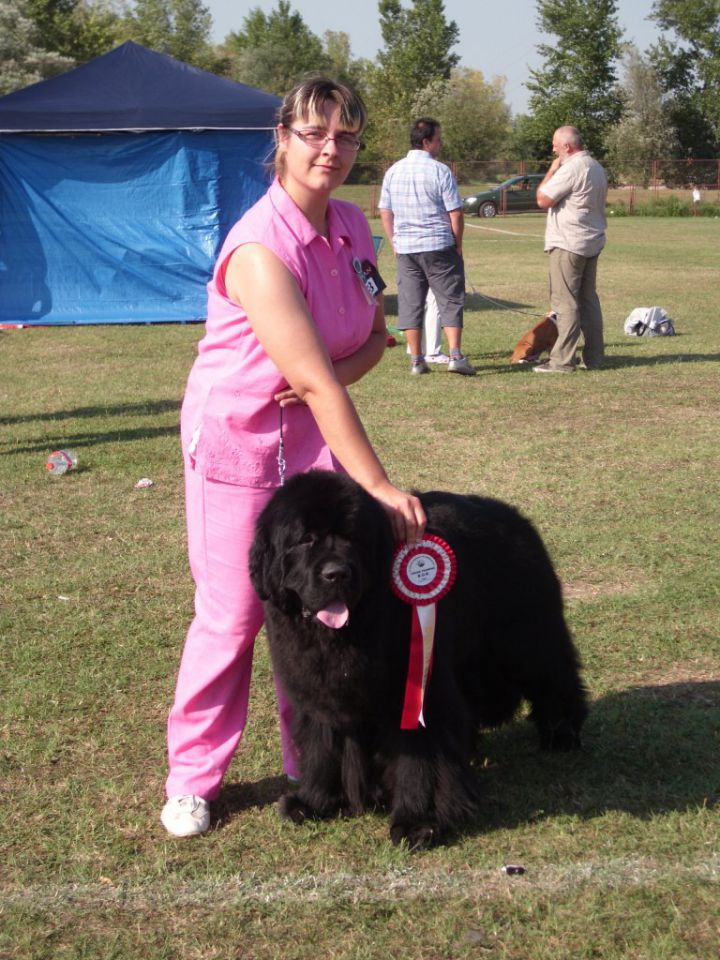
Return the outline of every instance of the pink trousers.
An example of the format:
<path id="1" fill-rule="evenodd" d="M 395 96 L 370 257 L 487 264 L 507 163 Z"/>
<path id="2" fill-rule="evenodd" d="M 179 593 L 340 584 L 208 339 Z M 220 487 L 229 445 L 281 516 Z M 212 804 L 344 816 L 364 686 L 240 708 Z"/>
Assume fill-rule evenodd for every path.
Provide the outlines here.
<path id="1" fill-rule="evenodd" d="M 263 608 L 250 583 L 247 560 L 256 518 L 272 495 L 273 489 L 242 487 L 205 479 L 186 464 L 186 507 L 190 566 L 196 586 L 195 615 L 188 633 L 178 675 L 174 704 L 168 719 L 169 775 L 166 784 L 167 796 L 194 794 L 211 801 L 217 797 L 224 775 L 241 738 L 246 723 L 254 641 L 263 623 Z M 289 731 L 291 711 L 281 690 L 276 682 L 284 773 L 298 777 L 297 758 Z"/>

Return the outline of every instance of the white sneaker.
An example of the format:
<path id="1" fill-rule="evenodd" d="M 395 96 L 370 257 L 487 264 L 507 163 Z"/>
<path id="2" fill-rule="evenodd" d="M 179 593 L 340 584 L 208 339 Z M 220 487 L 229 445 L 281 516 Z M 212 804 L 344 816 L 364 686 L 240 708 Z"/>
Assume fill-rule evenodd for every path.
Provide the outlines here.
<path id="1" fill-rule="evenodd" d="M 208 830 L 210 822 L 210 810 L 208 802 L 204 799 L 195 795 L 182 795 L 169 798 L 162 810 L 160 818 L 163 825 L 170 834 L 177 837 L 185 837 L 203 834 Z"/>
<path id="2" fill-rule="evenodd" d="M 440 353 L 425 356 L 426 363 L 439 364 L 448 364 L 450 359 L 449 356 L 442 352 L 438 352 Z"/>
<path id="3" fill-rule="evenodd" d="M 464 356 L 452 358 L 450 358 L 447 371 L 471 376 L 476 375 L 476 370 Z"/>

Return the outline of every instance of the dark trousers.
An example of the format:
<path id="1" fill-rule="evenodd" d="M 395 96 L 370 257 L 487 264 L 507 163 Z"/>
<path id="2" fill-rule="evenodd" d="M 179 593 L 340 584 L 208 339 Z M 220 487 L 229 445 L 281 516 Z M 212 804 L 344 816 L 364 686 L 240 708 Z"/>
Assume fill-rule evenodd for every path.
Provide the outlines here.
<path id="1" fill-rule="evenodd" d="M 465 296 L 465 280 L 463 260 L 454 246 L 443 250 L 397 255 L 398 301 L 398 329 L 403 330 L 422 328 L 425 303 L 429 288 L 434 293 L 437 302 L 441 327 L 462 327 Z"/>

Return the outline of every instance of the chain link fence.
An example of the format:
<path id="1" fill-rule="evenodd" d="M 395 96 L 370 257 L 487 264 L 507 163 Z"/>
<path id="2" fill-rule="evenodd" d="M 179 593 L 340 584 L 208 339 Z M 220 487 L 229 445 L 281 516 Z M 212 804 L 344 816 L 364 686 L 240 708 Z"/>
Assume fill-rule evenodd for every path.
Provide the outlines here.
<path id="1" fill-rule="evenodd" d="M 637 215 L 664 213 L 668 215 L 703 215 L 720 216 L 720 159 L 701 160 L 656 160 L 634 175 L 613 175 L 607 203 L 615 214 Z M 494 188 L 513 175 L 544 174 L 550 161 L 522 160 L 492 160 L 448 162 L 458 182 L 462 196 Z M 393 161 L 361 162 L 355 164 L 348 179 L 338 195 L 355 203 L 371 218 L 379 216 L 378 207 L 383 176 Z M 497 215 L 505 215 L 504 205 L 500 203 Z"/>

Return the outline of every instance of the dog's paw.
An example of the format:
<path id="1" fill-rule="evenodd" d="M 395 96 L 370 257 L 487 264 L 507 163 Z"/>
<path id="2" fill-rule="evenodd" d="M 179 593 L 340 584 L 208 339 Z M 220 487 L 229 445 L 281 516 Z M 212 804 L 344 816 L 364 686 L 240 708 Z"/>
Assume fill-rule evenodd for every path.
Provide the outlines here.
<path id="1" fill-rule="evenodd" d="M 397 845 L 404 844 L 413 852 L 430 848 L 440 842 L 440 832 L 436 823 L 429 821 L 425 822 L 409 821 L 394 821 L 390 828 L 390 837 L 393 844 Z"/>
<path id="2" fill-rule="evenodd" d="M 331 798 L 324 801 L 322 806 L 314 806 L 304 800 L 300 792 L 286 794 L 280 798 L 278 805 L 279 814 L 282 818 L 291 820 L 297 824 L 301 824 L 308 820 L 320 820 L 332 818 L 343 812 L 343 808 L 339 799 Z"/>
<path id="3" fill-rule="evenodd" d="M 297 793 L 290 793 L 281 797 L 278 804 L 279 815 L 284 819 L 288 819 L 297 824 L 301 824 L 309 819 L 317 819 L 317 813 L 307 804 L 301 799 Z"/>

